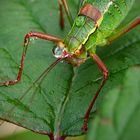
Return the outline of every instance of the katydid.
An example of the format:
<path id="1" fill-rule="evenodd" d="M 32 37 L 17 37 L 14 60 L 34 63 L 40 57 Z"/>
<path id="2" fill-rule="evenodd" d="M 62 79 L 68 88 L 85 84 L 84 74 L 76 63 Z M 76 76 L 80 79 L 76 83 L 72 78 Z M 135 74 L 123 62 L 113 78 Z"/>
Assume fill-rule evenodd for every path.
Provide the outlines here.
<path id="1" fill-rule="evenodd" d="M 81 7 L 75 19 L 73 20 L 66 0 L 58 0 L 59 7 L 60 11 L 60 26 L 63 30 L 64 26 L 64 22 L 63 9 L 64 9 L 69 21 L 72 26 L 70 31 L 64 39 L 54 36 L 39 32 L 30 32 L 26 34 L 24 40 L 24 44 L 19 71 L 16 80 L 11 80 L 0 83 L 0 86 L 7 86 L 17 84 L 21 80 L 24 63 L 24 61 L 29 43 L 31 37 L 34 37 L 54 42 L 57 46 L 53 49 L 53 53 L 57 60 L 48 68 L 47 68 L 35 82 L 43 78 L 56 64 L 62 60 L 64 60 L 70 64 L 74 66 L 79 66 L 83 63 L 90 57 L 95 61 L 103 75 L 103 79 L 101 83 L 86 112 L 84 118 L 83 126 L 80 127 L 84 133 L 88 127 L 88 122 L 90 113 L 101 90 L 108 78 L 108 70 L 105 65 L 96 53 L 96 47 L 105 45 L 109 44 L 116 39 L 140 24 L 140 17 L 131 22 L 130 24 L 118 31 L 116 29 L 124 18 L 126 17 L 134 2 L 134 0 L 83 0 L 81 3 Z"/>

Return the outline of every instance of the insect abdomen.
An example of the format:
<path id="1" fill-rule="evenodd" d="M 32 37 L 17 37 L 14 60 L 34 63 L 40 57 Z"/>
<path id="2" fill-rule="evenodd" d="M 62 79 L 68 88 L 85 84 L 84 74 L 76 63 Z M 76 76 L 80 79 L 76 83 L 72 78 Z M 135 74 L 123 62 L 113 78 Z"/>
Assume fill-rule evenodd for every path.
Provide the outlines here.
<path id="1" fill-rule="evenodd" d="M 92 1 L 92 5 L 94 5 L 99 8 L 100 11 L 102 12 L 103 18 L 102 22 L 98 28 L 95 34 L 94 32 L 89 38 L 86 44 L 85 45 L 87 49 L 92 49 L 94 51 L 96 48 L 96 46 L 102 46 L 106 44 L 107 42 L 106 38 L 108 38 L 114 31 L 126 16 L 131 8 L 133 4 L 134 0 L 94 0 L 88 0 L 88 2 L 90 2 Z"/>
<path id="2" fill-rule="evenodd" d="M 133 4 L 134 0 L 109 0 L 109 3 L 111 3 L 107 5 L 110 5 L 109 8 L 104 9 L 103 14 L 104 14 L 102 23 L 99 28 L 99 32 L 100 30 L 104 35 L 104 37 L 108 37 L 114 30 L 114 29 L 118 27 L 118 26 L 126 16 L 131 8 Z"/>

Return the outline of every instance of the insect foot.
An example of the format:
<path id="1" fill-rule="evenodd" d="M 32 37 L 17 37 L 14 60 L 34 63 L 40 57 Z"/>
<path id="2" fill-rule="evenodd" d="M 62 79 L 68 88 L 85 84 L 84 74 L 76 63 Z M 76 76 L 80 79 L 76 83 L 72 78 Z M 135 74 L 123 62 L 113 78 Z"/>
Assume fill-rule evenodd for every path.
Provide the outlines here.
<path id="1" fill-rule="evenodd" d="M 87 132 L 88 128 L 88 119 L 84 119 L 84 123 L 81 129 L 83 133 Z"/>
<path id="2" fill-rule="evenodd" d="M 7 86 L 16 84 L 18 81 L 19 80 L 9 80 L 11 81 L 6 81 L 2 83 L 0 83 L 0 86 Z"/>

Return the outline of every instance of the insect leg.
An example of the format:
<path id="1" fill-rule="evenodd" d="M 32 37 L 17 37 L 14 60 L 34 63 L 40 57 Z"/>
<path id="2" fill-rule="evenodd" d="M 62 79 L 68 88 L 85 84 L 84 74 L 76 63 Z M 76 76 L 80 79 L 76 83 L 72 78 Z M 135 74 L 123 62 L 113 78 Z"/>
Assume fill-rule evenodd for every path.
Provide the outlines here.
<path id="1" fill-rule="evenodd" d="M 28 46 L 29 42 L 29 39 L 32 37 L 36 37 L 41 39 L 48 40 L 54 42 L 56 42 L 57 43 L 62 41 L 60 38 L 46 34 L 38 32 L 29 32 L 29 33 L 25 35 L 24 42 L 24 46 L 23 48 L 21 60 L 18 73 L 17 76 L 18 77 L 14 80 L 9 80 L 4 82 L 0 82 L 0 86 L 4 86 L 13 85 L 17 83 L 21 80 L 23 68 L 24 66 L 24 61 Z"/>
<path id="2" fill-rule="evenodd" d="M 63 8 L 61 7 L 63 7 L 61 2 L 62 1 L 58 0 L 59 8 L 59 15 L 60 13 L 59 17 L 60 19 L 59 20 L 59 24 L 62 30 L 63 30 L 64 26 L 64 19 Z"/>
<path id="3" fill-rule="evenodd" d="M 118 38 L 124 34 L 128 32 L 137 26 L 140 25 L 140 18 L 138 18 L 136 19 L 128 25 L 122 29 L 112 36 L 108 38 L 107 39 L 107 40 L 109 44 L 114 41 L 114 40 Z"/>
<path id="4" fill-rule="evenodd" d="M 86 131 L 88 127 L 88 124 L 89 116 L 93 106 L 94 106 L 96 100 L 101 90 L 106 82 L 106 81 L 108 78 L 108 71 L 105 65 L 102 61 L 98 56 L 99 55 L 94 54 L 90 56 L 95 60 L 95 61 L 103 75 L 103 79 L 100 85 L 100 86 L 97 91 L 91 102 L 87 111 L 85 114 L 84 119 L 84 123 L 82 129 L 84 131 Z"/>
<path id="5" fill-rule="evenodd" d="M 64 17 L 62 9 L 63 6 L 65 11 L 65 12 L 67 16 L 69 22 L 72 27 L 73 21 L 73 19 L 70 11 L 66 0 L 58 0 L 59 7 L 60 11 L 60 26 L 63 30 L 64 24 Z"/>
<path id="6" fill-rule="evenodd" d="M 39 87 L 43 81 L 43 80 L 52 69 L 62 60 L 64 59 L 62 58 L 59 59 L 58 57 L 58 59 L 54 61 L 51 65 L 48 65 L 50 66 L 46 68 L 39 76 L 28 88 L 18 99 L 20 101 L 22 101 L 24 98 L 35 85 L 35 90 L 32 94 L 31 98 L 30 99 L 32 99 L 33 101 L 33 99 L 35 95 L 36 89 L 39 88 Z M 9 114 L 10 116 L 11 112 L 15 111 L 14 110 L 18 105 L 17 103 L 16 105 L 14 104 L 15 105 L 11 107 L 6 114 L 7 117 L 8 115 L 10 118 Z M 32 101 L 30 100 L 29 103 L 30 105 Z"/>

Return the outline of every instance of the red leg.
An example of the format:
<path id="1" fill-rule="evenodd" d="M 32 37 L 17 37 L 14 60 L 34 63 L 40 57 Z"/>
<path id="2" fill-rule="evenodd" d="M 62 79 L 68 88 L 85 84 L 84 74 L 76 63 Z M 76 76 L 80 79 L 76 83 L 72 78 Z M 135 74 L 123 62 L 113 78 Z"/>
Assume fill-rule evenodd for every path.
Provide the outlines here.
<path id="1" fill-rule="evenodd" d="M 72 26 L 73 22 L 73 19 L 70 11 L 67 3 L 66 0 L 61 0 L 63 4 L 65 11 L 67 15 L 67 17 L 71 26 Z"/>
<path id="2" fill-rule="evenodd" d="M 29 33 L 25 35 L 24 42 L 24 46 L 27 46 L 29 42 L 29 39 L 32 37 L 36 37 L 41 39 L 48 40 L 53 42 L 57 42 L 55 43 L 60 42 L 63 40 L 59 38 L 51 35 L 46 34 L 39 32 L 29 32 Z"/>
<path id="3" fill-rule="evenodd" d="M 29 39 L 32 37 L 36 37 L 42 39 L 47 40 L 58 43 L 62 41 L 60 38 L 53 36 L 38 32 L 29 32 L 29 33 L 25 35 L 24 41 L 24 45 L 22 54 L 21 61 L 19 68 L 18 74 L 16 79 L 14 80 L 10 80 L 2 82 L 0 82 L 0 86 L 4 86 L 13 85 L 17 83 L 21 80 L 22 74 L 24 63 L 24 61 L 27 49 L 29 43 Z"/>
<path id="4" fill-rule="evenodd" d="M 110 44 L 111 43 L 116 39 L 128 32 L 137 26 L 140 25 L 140 18 L 138 18 L 135 20 L 127 26 L 122 29 L 115 34 L 108 38 L 107 39 L 108 43 Z"/>
<path id="5" fill-rule="evenodd" d="M 95 54 L 93 55 L 91 55 L 93 59 L 94 59 L 98 66 L 100 70 L 103 74 L 103 79 L 100 86 L 97 91 L 94 97 L 93 98 L 92 102 L 91 102 L 89 107 L 86 113 L 85 114 L 84 119 L 84 123 L 82 129 L 84 131 L 86 131 L 88 127 L 88 124 L 89 116 L 93 106 L 94 106 L 96 100 L 99 94 L 105 83 L 108 78 L 108 71 L 106 67 L 100 58 Z"/>
<path id="6" fill-rule="evenodd" d="M 62 7 L 64 7 L 65 12 L 67 16 L 69 22 L 72 27 L 73 21 L 73 19 L 70 11 L 66 0 L 58 0 L 60 12 L 60 26 L 63 30 L 64 24 L 64 16 L 63 12 Z"/>
<path id="7" fill-rule="evenodd" d="M 64 19 L 63 8 L 61 7 L 63 7 L 61 2 L 62 1 L 58 0 L 59 8 L 59 10 L 60 14 L 59 12 L 60 16 L 59 14 L 60 19 L 59 20 L 59 24 L 62 30 L 64 29 Z"/>

